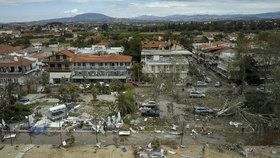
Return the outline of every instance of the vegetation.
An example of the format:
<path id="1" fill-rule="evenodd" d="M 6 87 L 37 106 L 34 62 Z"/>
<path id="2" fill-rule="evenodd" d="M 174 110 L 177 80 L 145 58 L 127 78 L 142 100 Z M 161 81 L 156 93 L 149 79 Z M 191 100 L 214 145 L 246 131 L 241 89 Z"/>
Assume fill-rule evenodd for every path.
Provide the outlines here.
<path id="1" fill-rule="evenodd" d="M 122 116 L 125 116 L 126 114 L 130 114 L 134 112 L 136 109 L 135 98 L 132 90 L 128 89 L 127 91 L 123 93 L 119 93 L 116 100 L 116 104 L 117 108 L 120 112 Z"/>
<path id="2" fill-rule="evenodd" d="M 79 97 L 80 89 L 78 85 L 77 84 L 68 82 L 69 83 L 64 83 L 60 85 L 59 90 L 60 96 L 61 96 L 63 101 L 66 102 L 68 102 L 77 101 L 77 100 Z"/>

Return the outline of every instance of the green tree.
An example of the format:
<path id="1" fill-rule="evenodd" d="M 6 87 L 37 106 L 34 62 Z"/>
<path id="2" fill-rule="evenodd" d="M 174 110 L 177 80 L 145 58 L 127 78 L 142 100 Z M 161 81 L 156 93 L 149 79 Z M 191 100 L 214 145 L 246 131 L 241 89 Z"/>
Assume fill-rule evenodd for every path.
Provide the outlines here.
<path id="1" fill-rule="evenodd" d="M 141 54 L 142 48 L 141 39 L 139 38 L 134 38 L 130 40 L 125 43 L 124 48 L 125 48 L 124 53 L 125 55 L 129 55 L 133 57 L 136 60 L 140 62 L 141 60 Z"/>
<path id="2" fill-rule="evenodd" d="M 142 69 L 143 68 L 141 64 L 139 63 L 135 63 L 134 65 L 133 63 L 132 70 L 132 76 L 131 76 L 133 81 L 138 81 L 138 82 L 143 80 L 143 76 Z"/>
<path id="3" fill-rule="evenodd" d="M 94 101 L 97 100 L 97 90 L 94 86 L 91 90 L 91 93 Z"/>
<path id="4" fill-rule="evenodd" d="M 136 110 L 135 99 L 134 94 L 132 90 L 129 90 L 124 93 L 119 93 L 116 100 L 116 104 L 117 108 L 124 117 L 126 114 L 130 114 L 134 112 Z"/>
<path id="5" fill-rule="evenodd" d="M 122 84 L 120 80 L 114 79 L 110 85 L 111 86 L 111 90 L 114 91 L 120 92 L 124 90 L 123 84 Z"/>
<path id="6" fill-rule="evenodd" d="M 59 92 L 61 96 L 63 101 L 68 102 L 77 101 L 77 100 L 79 97 L 80 89 L 78 85 L 77 84 L 68 82 L 69 83 L 64 83 L 60 85 L 59 90 Z"/>

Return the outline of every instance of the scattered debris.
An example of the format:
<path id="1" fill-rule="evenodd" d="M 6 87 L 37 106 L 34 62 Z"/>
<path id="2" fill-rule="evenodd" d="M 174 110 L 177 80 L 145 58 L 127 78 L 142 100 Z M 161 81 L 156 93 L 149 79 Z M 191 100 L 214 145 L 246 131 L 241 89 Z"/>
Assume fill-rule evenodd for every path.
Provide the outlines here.
<path id="1" fill-rule="evenodd" d="M 175 155 L 177 153 L 173 151 L 167 151 L 168 155 L 169 154 Z"/>
<path id="2" fill-rule="evenodd" d="M 133 133 L 139 133 L 131 128 L 128 129 Z"/>
<path id="3" fill-rule="evenodd" d="M 122 146 L 120 147 L 122 152 L 127 152 L 129 150 L 124 146 Z"/>
<path id="4" fill-rule="evenodd" d="M 235 126 L 237 128 L 242 125 L 242 123 L 234 121 L 230 121 L 229 123 L 231 126 Z"/>
<path id="5" fill-rule="evenodd" d="M 119 131 L 119 136 L 129 136 L 130 135 L 130 131 Z"/>

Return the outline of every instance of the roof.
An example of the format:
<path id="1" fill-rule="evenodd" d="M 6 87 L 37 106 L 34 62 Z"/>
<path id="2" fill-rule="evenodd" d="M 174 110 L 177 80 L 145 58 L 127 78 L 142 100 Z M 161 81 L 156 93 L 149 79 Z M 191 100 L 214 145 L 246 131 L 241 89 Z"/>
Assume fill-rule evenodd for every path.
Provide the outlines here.
<path id="1" fill-rule="evenodd" d="M 132 62 L 132 58 L 131 56 L 123 55 L 114 54 L 108 55 L 104 55 L 86 54 L 75 54 L 73 51 L 67 50 L 64 51 L 56 53 L 57 54 L 62 54 L 67 56 L 71 58 L 72 58 L 71 62 Z"/>
<path id="2" fill-rule="evenodd" d="M 5 54 L 12 53 L 13 52 L 22 50 L 22 48 L 20 47 L 14 47 L 10 45 L 2 44 L 0 44 L 0 54 Z"/>
<path id="3" fill-rule="evenodd" d="M 132 62 L 132 58 L 131 56 L 123 55 L 100 55 L 84 54 L 79 54 L 81 55 L 76 55 L 75 59 L 74 57 L 74 62 Z"/>
<path id="4" fill-rule="evenodd" d="M 13 56 L 7 56 L 0 59 L 0 67 L 16 66 L 25 66 L 30 65 L 34 62 L 23 57 Z"/>
<path id="5" fill-rule="evenodd" d="M 42 53 L 38 54 L 33 54 L 32 57 L 35 58 L 39 59 L 43 59 L 47 57 L 45 54 L 40 54 Z"/>
<path id="6" fill-rule="evenodd" d="M 164 48 L 170 45 L 168 42 L 164 41 L 150 41 L 146 42 L 143 42 L 142 44 L 142 48 L 146 49 L 157 48 Z"/>
<path id="7" fill-rule="evenodd" d="M 111 45 L 111 44 L 112 43 L 103 41 L 101 42 L 100 42 L 96 45 L 100 45 L 105 46 L 107 47 Z"/>
<path id="8" fill-rule="evenodd" d="M 76 55 L 73 51 L 69 50 L 65 50 L 61 52 L 58 52 L 58 54 L 61 53 L 71 58 L 74 58 Z"/>

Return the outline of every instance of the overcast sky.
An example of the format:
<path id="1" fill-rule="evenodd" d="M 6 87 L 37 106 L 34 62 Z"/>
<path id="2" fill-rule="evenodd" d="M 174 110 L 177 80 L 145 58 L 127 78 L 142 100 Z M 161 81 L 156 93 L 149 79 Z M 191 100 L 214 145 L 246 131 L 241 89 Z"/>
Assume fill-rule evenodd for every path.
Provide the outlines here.
<path id="1" fill-rule="evenodd" d="M 257 13 L 280 11 L 280 0 L 0 0 L 0 22 L 11 22 L 30 21 L 46 19 L 72 16 L 83 13 L 102 13 L 114 17 L 133 17 L 141 15 L 149 15 L 162 16 L 176 14 L 184 14 L 188 15 L 199 14 L 234 14 Z"/>

